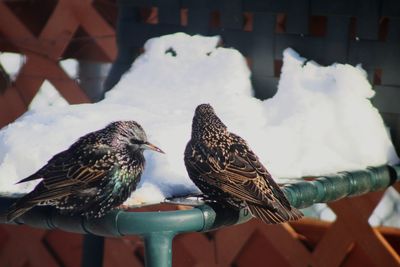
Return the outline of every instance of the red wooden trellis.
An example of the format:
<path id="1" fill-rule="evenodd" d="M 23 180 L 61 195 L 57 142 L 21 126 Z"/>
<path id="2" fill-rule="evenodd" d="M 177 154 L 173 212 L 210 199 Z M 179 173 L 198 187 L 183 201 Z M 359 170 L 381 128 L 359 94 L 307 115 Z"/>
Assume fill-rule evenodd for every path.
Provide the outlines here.
<path id="1" fill-rule="evenodd" d="M 69 78 L 58 62 L 67 47 L 70 43 L 76 31 L 81 27 L 94 39 L 97 45 L 111 61 L 116 57 L 116 52 L 115 31 L 103 18 L 92 5 L 92 0 L 59 0 L 57 4 L 43 29 L 37 38 L 21 21 L 20 18 L 15 15 L 5 2 L 0 2 L 0 32 L 22 53 L 26 56 L 26 62 L 22 67 L 15 81 L 0 97 L 0 125 L 4 125 L 12 121 L 25 112 L 29 104 L 38 91 L 41 85 L 45 79 L 49 80 L 66 100 L 72 104 L 89 102 L 88 98 L 75 81 Z M 95 38 L 99 36 L 108 38 Z"/>

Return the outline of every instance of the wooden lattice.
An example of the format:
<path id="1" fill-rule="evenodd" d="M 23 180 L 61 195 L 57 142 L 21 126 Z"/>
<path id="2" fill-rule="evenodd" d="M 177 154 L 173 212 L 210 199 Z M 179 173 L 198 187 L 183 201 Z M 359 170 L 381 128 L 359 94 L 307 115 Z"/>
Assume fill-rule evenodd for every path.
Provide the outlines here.
<path id="1" fill-rule="evenodd" d="M 89 100 L 76 81 L 71 79 L 60 66 L 58 62 L 80 27 L 91 37 L 111 62 L 116 57 L 115 31 L 105 20 L 93 6 L 91 0 L 59 0 L 37 37 L 22 21 L 23 17 L 16 15 L 4 1 L 0 1 L 0 32 L 5 40 L 15 47 L 18 51 L 26 56 L 26 61 L 19 72 L 15 82 L 0 95 L 0 126 L 12 121 L 25 112 L 29 104 L 38 91 L 44 80 L 51 82 L 64 98 L 71 104 L 89 102 Z"/>

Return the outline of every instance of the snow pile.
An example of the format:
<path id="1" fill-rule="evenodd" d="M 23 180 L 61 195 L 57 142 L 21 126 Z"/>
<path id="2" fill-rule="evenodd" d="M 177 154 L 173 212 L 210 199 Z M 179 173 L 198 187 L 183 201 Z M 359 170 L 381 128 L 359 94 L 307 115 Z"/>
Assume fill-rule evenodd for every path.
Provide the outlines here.
<path id="1" fill-rule="evenodd" d="M 33 99 L 29 105 L 29 109 L 31 110 L 46 109 L 51 106 L 64 107 L 68 105 L 68 103 L 60 94 L 57 90 L 51 83 L 46 80 L 45 80 L 40 88 L 40 89 Z"/>
<path id="2" fill-rule="evenodd" d="M 367 81 L 365 72 L 359 67 L 338 64 L 324 68 L 311 61 L 304 65 L 305 59 L 289 48 L 284 52 L 284 62 L 278 92 L 272 99 L 261 101 L 253 97 L 249 71 L 242 55 L 234 49 L 217 47 L 220 38 L 212 37 L 190 36 L 180 33 L 149 40 L 145 46 L 145 53 L 136 60 L 130 72 L 124 76 L 118 85 L 106 95 L 106 99 L 97 104 L 75 105 L 30 111 L 0 132 L 0 192 L 25 192 L 33 188 L 34 183 L 15 185 L 13 183 L 29 175 L 42 166 L 54 154 L 66 148 L 83 134 L 103 127 L 111 121 L 129 119 L 138 121 L 147 132 L 149 140 L 164 150 L 166 155 L 146 151 L 147 165 L 140 187 L 133 195 L 141 202 L 157 202 L 168 196 L 190 192 L 197 190 L 187 176 L 183 162 L 183 150 L 190 137 L 191 121 L 195 107 L 201 103 L 210 103 L 231 131 L 244 137 L 276 178 L 296 177 L 325 174 L 344 170 L 361 169 L 371 165 L 397 162 L 398 158 L 379 115 L 368 99 L 374 95 Z"/>
<path id="3" fill-rule="evenodd" d="M 341 170 L 351 170 L 363 168 L 367 166 L 374 166 L 388 162 L 395 163 L 398 158 L 386 131 L 381 117 L 369 100 L 375 94 L 367 80 L 367 74 L 360 66 L 354 67 L 350 65 L 336 64 L 326 67 L 321 66 L 314 62 L 308 62 L 303 66 L 306 59 L 300 57 L 294 50 L 288 49 L 284 52 L 284 63 L 277 93 L 273 98 L 264 102 L 266 125 L 263 129 L 266 141 L 261 148 L 260 154 L 263 158 L 270 159 L 270 168 L 279 176 L 286 176 L 297 177 L 307 175 L 320 175 Z M 271 154 L 271 150 L 277 153 Z"/>

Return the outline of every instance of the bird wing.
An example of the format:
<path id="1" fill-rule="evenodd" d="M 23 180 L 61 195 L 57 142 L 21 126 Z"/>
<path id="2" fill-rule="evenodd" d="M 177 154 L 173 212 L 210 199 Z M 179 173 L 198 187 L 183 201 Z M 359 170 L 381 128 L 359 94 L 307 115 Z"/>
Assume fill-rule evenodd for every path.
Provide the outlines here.
<path id="1" fill-rule="evenodd" d="M 62 188 L 74 186 L 83 186 L 97 179 L 101 179 L 112 166 L 112 154 L 109 147 L 103 145 L 102 147 L 89 144 L 81 149 L 73 150 L 69 149 L 53 156 L 46 165 L 34 174 L 18 182 L 20 183 L 41 178 L 44 188 L 48 190 L 53 189 L 56 191 L 62 190 Z"/>
<path id="2" fill-rule="evenodd" d="M 224 169 L 217 173 L 215 178 L 222 180 L 221 188 L 234 196 L 251 203 L 266 206 L 273 208 L 277 205 L 274 203 L 278 200 L 275 197 L 274 187 L 275 183 L 271 182 L 272 179 L 269 174 L 259 161 L 252 151 L 247 150 L 245 154 L 241 154 L 233 152 L 229 152 L 229 160 Z"/>
<path id="3" fill-rule="evenodd" d="M 110 147 L 94 147 L 90 145 L 83 149 L 74 153 L 68 152 L 61 154 L 49 161 L 48 165 L 41 173 L 44 179 L 43 180 L 44 185 L 49 188 L 54 187 L 59 187 L 88 184 L 105 176 L 109 170 L 113 167 L 113 155 L 110 151 Z"/>
<path id="4" fill-rule="evenodd" d="M 186 160 L 187 169 L 190 177 L 198 177 L 208 184 L 212 185 L 233 196 L 250 203 L 263 206 L 268 207 L 274 210 L 282 204 L 290 209 L 290 205 L 279 187 L 274 181 L 266 169 L 260 162 L 257 156 L 248 148 L 246 143 L 243 140 L 241 143 L 231 145 L 228 154 L 224 156 L 225 162 L 221 161 L 221 157 L 208 156 L 211 155 L 223 155 L 219 152 L 209 153 L 204 153 L 204 148 L 196 148 L 192 150 L 197 152 Z"/>
<path id="5" fill-rule="evenodd" d="M 261 198 L 264 204 L 269 204 L 275 207 L 277 201 L 288 209 L 292 208 L 290 204 L 280 188 L 252 150 L 248 148 L 247 144 L 243 143 L 237 146 L 230 154 L 230 159 L 224 171 L 223 171 L 234 184 L 241 184 L 243 189 L 246 193 L 254 197 L 247 200 L 253 203 L 258 203 Z M 259 201 L 254 201 L 255 199 Z"/>
<path id="6" fill-rule="evenodd" d="M 48 204 L 57 199 L 68 196 L 77 192 L 82 192 L 83 190 L 92 188 L 91 182 L 102 178 L 107 175 L 109 169 L 113 167 L 113 163 L 112 153 L 109 153 L 110 148 L 106 146 L 102 147 L 94 147 L 90 144 L 80 149 L 70 149 L 62 152 L 54 156 L 47 164 L 34 174 L 20 181 L 24 182 L 41 178 L 43 179 L 35 188 L 35 189 L 17 201 L 10 210 L 7 216 L 8 220 L 12 220 L 38 204 L 44 203 Z"/>

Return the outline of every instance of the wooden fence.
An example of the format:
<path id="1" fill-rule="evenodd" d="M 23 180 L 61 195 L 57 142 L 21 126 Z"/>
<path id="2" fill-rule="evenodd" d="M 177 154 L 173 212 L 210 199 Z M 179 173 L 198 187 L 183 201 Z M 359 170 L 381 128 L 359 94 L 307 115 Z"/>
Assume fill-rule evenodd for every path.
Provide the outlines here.
<path id="1" fill-rule="evenodd" d="M 92 3 L 94 1 L 82 0 L 61 0 L 57 2 L 51 1 L 0 1 L 0 50 L 17 52 L 26 56 L 25 62 L 18 74 L 16 79 L 0 96 L 0 127 L 14 120 L 25 112 L 29 104 L 38 91 L 44 80 L 48 80 L 69 103 L 73 104 L 89 102 L 89 99 L 81 89 L 76 81 L 71 79 L 59 65 L 60 58 L 72 56 L 82 58 L 88 57 L 92 59 L 104 59 L 108 61 L 114 60 L 117 52 L 114 29 L 99 12 Z M 115 3 L 111 2 L 112 6 L 115 10 Z M 40 16 L 35 17 L 32 13 L 36 13 Z M 89 53 L 94 50 L 97 54 Z M 47 13 L 41 10 L 48 10 Z"/>

